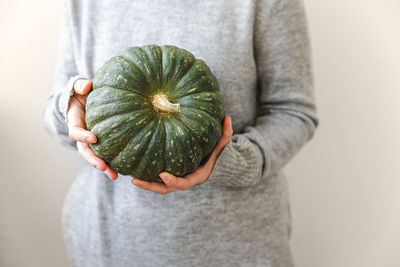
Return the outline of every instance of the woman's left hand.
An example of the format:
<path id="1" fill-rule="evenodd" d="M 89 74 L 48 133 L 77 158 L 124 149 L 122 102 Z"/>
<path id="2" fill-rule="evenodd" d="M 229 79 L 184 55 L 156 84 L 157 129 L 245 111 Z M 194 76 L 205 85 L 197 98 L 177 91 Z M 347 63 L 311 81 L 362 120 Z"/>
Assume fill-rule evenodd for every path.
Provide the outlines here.
<path id="1" fill-rule="evenodd" d="M 156 182 L 151 182 L 145 181 L 135 178 L 132 179 L 132 183 L 137 186 L 143 189 L 157 193 L 162 194 L 166 194 L 180 190 L 186 190 L 196 185 L 204 183 L 208 179 L 212 172 L 217 159 L 222 151 L 226 144 L 228 144 L 232 136 L 233 132 L 231 118 L 227 116 L 224 120 L 223 127 L 223 132 L 221 137 L 219 141 L 218 141 L 209 158 L 205 164 L 200 166 L 193 172 L 189 174 L 184 177 L 177 177 L 173 175 L 166 172 L 160 173 L 160 176 L 164 183 Z"/>

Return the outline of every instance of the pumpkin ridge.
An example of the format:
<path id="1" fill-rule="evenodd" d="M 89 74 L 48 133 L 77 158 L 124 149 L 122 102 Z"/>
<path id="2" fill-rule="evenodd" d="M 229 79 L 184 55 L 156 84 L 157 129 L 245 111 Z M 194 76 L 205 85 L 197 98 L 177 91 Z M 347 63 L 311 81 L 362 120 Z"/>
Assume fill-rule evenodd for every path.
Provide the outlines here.
<path id="1" fill-rule="evenodd" d="M 212 114 L 205 110 L 198 108 L 182 104 L 181 105 L 182 107 L 190 109 L 193 109 L 204 112 L 214 119 L 219 123 L 221 123 L 217 121 L 219 120 L 214 117 L 215 114 Z"/>
<path id="2" fill-rule="evenodd" d="M 102 137 L 100 138 L 106 138 L 111 136 L 113 130 L 129 128 L 127 124 L 131 124 L 132 121 L 142 120 L 145 122 L 149 122 L 147 121 L 153 117 L 149 116 L 147 110 L 135 110 L 135 111 L 124 113 L 109 117 L 105 119 L 100 122 L 93 125 L 88 124 L 88 129 L 96 134 L 99 130 L 99 128 L 103 130 L 98 134 Z M 116 121 L 118 123 L 112 123 Z M 98 144 L 97 142 L 93 144 Z"/>
<path id="3" fill-rule="evenodd" d="M 104 87 L 100 87 L 95 90 L 90 92 L 91 93 L 91 97 L 87 99 L 86 107 L 90 109 L 90 108 L 94 107 L 98 107 L 104 104 L 106 104 L 118 102 L 122 100 L 131 101 L 132 99 L 130 98 L 138 97 L 142 97 L 144 101 L 144 103 L 147 99 L 148 98 L 140 94 L 135 92 L 117 88 L 113 87 L 103 86 Z M 95 94 L 102 94 L 106 93 L 110 94 L 114 94 L 113 90 L 116 90 L 114 89 L 121 91 L 122 97 L 118 94 L 116 98 L 113 96 L 109 97 L 111 98 L 101 99 L 97 99 L 98 96 Z M 93 100 L 93 95 L 96 95 L 96 101 Z M 102 92 L 105 91 L 107 92 Z"/>
<path id="4" fill-rule="evenodd" d="M 176 81 L 174 85 L 170 87 L 173 88 L 169 93 L 169 95 L 173 95 L 174 91 L 176 91 L 176 85 L 180 82 L 178 81 L 182 80 L 193 67 L 197 61 L 199 59 L 195 59 L 197 60 L 194 60 L 192 64 L 182 75 L 179 79 L 176 79 Z"/>
<path id="5" fill-rule="evenodd" d="M 165 47 L 161 47 L 162 55 L 162 69 L 163 73 L 162 80 L 162 85 L 164 89 L 165 90 L 169 88 L 168 86 L 171 80 L 174 76 L 173 73 L 171 77 L 168 77 L 169 72 L 164 70 L 164 53 L 168 54 L 167 53 L 169 52 L 165 51 L 168 48 L 164 46 Z M 176 62 L 175 60 L 172 62 L 170 62 L 170 69 L 169 71 L 171 71 L 171 69 L 175 69 L 176 67 Z M 168 60 L 168 57 L 166 57 L 165 56 L 166 60 Z M 168 81 L 168 78 L 172 78 L 170 79 Z M 166 75 L 165 77 L 163 76 Z"/>
<path id="6" fill-rule="evenodd" d="M 133 109 L 129 106 L 125 106 L 125 108 L 129 107 L 129 110 L 116 111 L 116 113 L 108 114 L 106 115 L 108 116 L 101 117 L 94 115 L 90 114 L 92 113 L 87 113 L 86 116 L 87 125 L 89 128 L 89 125 L 95 125 L 102 122 L 111 117 L 128 114 L 139 110 L 141 109 Z M 111 104 L 107 104 L 108 106 Z"/>
<path id="7" fill-rule="evenodd" d="M 97 128 L 96 130 L 95 128 L 102 124 L 108 124 L 104 121 L 96 125 L 90 130 L 98 136 L 99 142 L 90 145 L 95 153 L 100 145 L 100 148 L 108 143 L 107 150 L 103 154 L 103 159 L 107 159 L 107 161 L 111 161 L 115 156 L 119 152 L 114 153 L 113 151 L 116 149 L 115 145 L 112 145 L 115 139 L 122 139 L 121 144 L 117 144 L 118 150 L 119 150 L 125 147 L 128 143 L 134 136 L 137 132 L 132 132 L 130 125 L 133 120 L 140 119 L 144 119 L 143 125 L 145 126 L 147 122 L 152 119 L 142 111 L 135 111 L 131 113 L 133 114 L 128 113 L 129 117 L 124 119 L 121 123 L 111 127 L 109 127 L 105 130 L 99 133 Z M 118 129 L 118 133 L 115 135 L 113 135 L 113 131 Z M 110 154 L 114 155 L 110 159 Z M 127 114 L 119 115 L 120 116 L 124 116 Z M 129 136 L 133 136 L 130 138 L 129 140 Z M 107 154 L 107 156 L 104 155 Z"/>
<path id="8" fill-rule="evenodd" d="M 180 122 L 181 122 L 182 126 L 183 124 L 184 126 L 190 134 L 196 137 L 195 140 L 200 149 L 202 153 L 202 156 L 199 158 L 202 158 L 204 154 L 204 152 L 203 148 L 200 144 L 197 139 L 197 135 L 193 133 L 193 132 L 179 117 L 174 114 L 173 116 Z"/>
<path id="9" fill-rule="evenodd" d="M 210 117 L 209 119 L 208 117 L 208 120 L 212 119 L 215 120 L 216 124 L 221 124 L 221 122 L 211 114 L 207 112 L 207 111 L 192 107 L 187 106 L 183 107 L 187 109 L 192 109 L 197 110 L 201 112 L 202 112 Z"/>
<path id="10" fill-rule="evenodd" d="M 128 123 L 126 122 L 130 121 L 130 117 L 128 118 L 123 118 L 130 113 L 132 113 L 133 116 L 135 112 L 136 113 L 142 111 L 140 110 L 135 110 L 137 111 L 132 111 L 124 113 L 113 115 L 115 116 L 108 117 L 98 122 L 95 120 L 90 120 L 90 119 L 86 121 L 87 123 L 87 127 L 90 131 L 96 128 L 97 127 L 99 127 L 99 124 L 102 124 L 106 122 L 106 120 L 115 121 L 115 117 L 117 117 L 117 119 L 119 122 Z M 97 122 L 93 124 L 95 125 L 90 125 L 94 122 Z M 113 127 L 108 127 L 106 128 L 110 129 Z M 122 121 L 121 119 L 122 116 Z"/>
<path id="11" fill-rule="evenodd" d="M 128 90 L 120 87 L 108 86 L 108 84 L 107 87 L 114 89 L 117 90 L 125 91 L 137 94 L 141 96 L 146 99 L 149 97 L 144 95 L 140 92 Z M 106 86 L 101 86 L 103 87 L 98 88 L 97 90 L 102 88 L 105 87 L 106 87 Z"/>
<path id="12" fill-rule="evenodd" d="M 189 163 L 188 165 L 189 159 L 189 154 L 187 153 L 182 153 L 183 159 L 183 165 L 184 169 L 183 170 L 184 173 L 188 173 Z M 187 144 L 185 144 L 185 140 L 180 139 L 182 138 L 177 139 L 179 138 L 176 139 L 179 140 L 180 145 L 180 149 L 185 152 L 188 152 L 184 150 L 186 148 L 187 150 Z M 185 128 L 187 132 L 188 130 L 188 129 L 184 124 L 180 122 L 181 123 L 175 123 L 173 124 L 175 128 Z M 197 143 L 197 139 L 196 142 L 198 146 L 199 144 Z M 181 124 L 183 125 L 181 126 L 180 124 Z M 194 153 L 191 154 L 194 155 Z"/>
<path id="13" fill-rule="evenodd" d="M 169 56 L 168 55 L 171 49 L 175 54 L 175 59 L 169 63 L 172 64 L 172 65 L 169 70 L 170 73 L 173 69 L 172 75 L 170 80 L 165 80 L 164 89 L 169 94 L 175 89 L 176 85 L 182 77 L 186 75 L 186 74 L 192 67 L 195 64 L 196 60 L 193 54 L 185 49 L 181 49 L 175 46 L 171 45 L 161 46 L 162 55 L 166 57 L 168 60 Z M 182 55 L 182 51 L 183 51 L 189 55 L 194 60 L 187 60 L 191 62 L 191 64 L 184 72 L 179 74 L 179 69 L 180 65 L 178 63 L 177 58 L 185 60 L 185 55 Z M 164 62 L 163 60 L 162 69 L 163 67 L 163 72 L 165 71 L 164 66 Z M 164 82 L 164 78 L 163 76 L 163 80 Z M 170 81 L 174 80 L 174 82 Z M 174 78 L 176 79 L 171 79 Z"/>
<path id="14" fill-rule="evenodd" d="M 179 99 L 189 95 L 194 94 L 205 92 L 213 93 L 218 92 L 219 92 L 219 85 L 217 82 L 216 86 L 217 84 L 216 88 L 214 88 L 211 86 L 204 87 L 200 87 L 201 89 L 206 88 L 206 90 L 196 91 L 190 92 L 186 92 L 182 94 L 179 94 L 172 96 L 174 99 Z M 206 79 L 204 80 L 210 81 L 210 77 L 206 76 L 204 76 L 197 80 L 196 82 L 200 83 L 201 79 Z M 181 87 L 180 86 L 179 90 L 182 90 L 183 87 L 184 89 L 186 85 Z M 210 76 L 214 79 L 216 79 L 215 75 L 214 77 Z M 175 92 L 177 90 L 174 90 L 174 94 Z"/>
<path id="15" fill-rule="evenodd" d="M 175 175 L 181 177 L 186 174 L 184 171 L 185 167 L 184 162 L 185 158 L 188 154 L 189 150 L 184 146 L 182 140 L 186 138 L 182 138 L 182 134 L 181 130 L 187 132 L 183 126 L 178 126 L 179 122 L 170 116 L 168 120 L 166 120 L 166 128 L 167 134 L 166 149 L 168 157 L 167 156 L 165 170 L 168 172 L 175 171 Z"/>
<path id="16" fill-rule="evenodd" d="M 205 157 L 210 153 L 215 145 L 218 141 L 222 134 L 222 128 L 221 124 L 216 120 L 198 119 L 197 114 L 200 114 L 197 112 L 186 108 L 182 109 L 182 113 L 177 114 L 182 122 L 183 122 L 187 125 L 189 129 L 194 129 L 193 135 L 197 138 L 199 142 L 202 146 Z M 208 113 L 204 113 L 203 116 L 209 117 Z"/>
<path id="17" fill-rule="evenodd" d="M 217 118 L 221 123 L 225 116 L 225 111 L 224 113 L 223 107 L 224 103 L 222 95 L 218 92 L 198 92 L 181 97 L 177 99 L 177 103 L 179 103 L 182 107 L 187 108 L 192 108 L 204 111 L 213 117 Z"/>
<path id="18" fill-rule="evenodd" d="M 157 126 L 153 131 L 151 136 L 145 146 L 147 148 L 143 153 L 138 162 L 136 162 L 135 167 L 136 168 L 132 169 L 132 173 L 133 173 L 138 176 L 135 178 L 139 178 L 144 180 L 148 180 L 148 178 L 146 177 L 138 177 L 141 176 L 141 175 L 137 173 L 140 169 L 140 168 L 143 163 L 143 160 L 147 160 L 146 161 L 149 159 L 146 157 L 147 149 L 151 148 L 151 144 L 154 140 L 154 142 L 158 141 L 154 138 L 158 136 L 154 136 L 158 133 L 159 128 L 158 124 Z M 159 116 L 158 120 L 162 119 Z M 146 162 L 144 163 L 145 165 L 146 163 Z M 161 168 L 164 169 L 164 168 L 165 167 Z M 135 173 L 136 171 L 136 174 Z"/>
<path id="19" fill-rule="evenodd" d="M 145 150 L 146 150 L 146 146 L 151 138 L 143 132 L 146 129 L 150 130 L 154 125 L 154 120 L 150 120 L 143 128 L 132 137 L 127 144 L 122 150 L 123 154 L 131 154 L 132 150 L 136 150 L 134 155 L 135 159 L 131 162 L 131 166 L 128 166 L 128 171 L 123 165 L 121 170 L 121 161 L 124 162 L 125 160 L 124 155 L 121 155 L 121 150 L 117 156 L 113 158 L 110 162 L 110 167 L 121 173 L 125 175 L 132 174 L 132 170 L 137 161 L 142 157 Z M 140 138 L 140 140 L 132 140 L 136 138 L 136 139 Z M 139 147 L 139 150 L 136 148 Z"/>
<path id="20" fill-rule="evenodd" d="M 140 88 L 144 83 L 146 89 L 148 86 L 148 82 L 139 68 L 132 65 L 129 60 L 122 56 L 116 56 L 107 61 L 104 65 L 97 70 L 94 78 L 93 79 L 93 90 L 103 87 L 111 87 L 118 86 L 128 91 L 132 91 L 132 85 L 136 85 L 139 83 L 140 86 L 133 86 L 136 88 Z"/>
<path id="21" fill-rule="evenodd" d="M 146 127 L 147 123 L 153 119 L 154 119 L 154 115 L 150 117 L 143 125 L 140 129 L 140 130 L 137 131 L 135 135 L 134 134 L 126 144 L 123 149 L 120 150 L 110 161 L 110 162 L 114 160 L 117 156 L 121 154 L 124 150 L 130 143 L 135 136 L 136 135 L 137 135 Z"/>
<path id="22" fill-rule="evenodd" d="M 108 119 L 112 119 L 114 116 L 127 114 L 133 112 L 140 110 L 142 109 L 137 109 L 135 110 L 131 110 L 124 112 L 113 114 L 114 115 L 110 117 L 106 117 L 98 121 L 94 120 L 91 123 L 94 121 L 95 123 L 96 124 L 100 123 Z"/>
<path id="23" fill-rule="evenodd" d="M 144 56 L 146 58 L 145 61 L 152 63 L 153 63 L 150 59 L 147 53 L 144 48 L 140 47 L 137 47 L 138 49 Z M 153 76 L 154 72 L 153 65 L 155 64 L 149 64 L 149 66 L 151 71 L 149 73 L 150 76 Z M 150 91 L 155 90 L 153 89 L 157 89 L 158 88 L 153 88 L 154 84 L 151 83 L 151 79 L 150 81 L 148 81 Z M 146 79 L 147 81 L 147 78 L 145 74 Z"/>
<path id="24" fill-rule="evenodd" d="M 127 56 L 120 55 L 119 57 L 126 61 L 128 64 L 139 70 L 141 74 L 144 81 L 146 81 L 147 85 L 147 87 L 151 87 L 150 86 L 149 82 L 143 72 L 142 69 L 139 68 L 134 62 L 127 58 L 125 57 Z"/>
<path id="25" fill-rule="evenodd" d="M 167 155 L 167 151 L 166 147 L 167 141 L 167 133 L 166 128 L 165 121 L 162 117 L 162 121 L 165 134 L 164 135 L 164 153 L 163 166 L 163 170 L 167 169 L 166 168 L 167 162 L 166 164 Z"/>
<path id="26" fill-rule="evenodd" d="M 146 48 L 142 48 L 145 52 L 149 61 L 150 62 L 151 62 L 150 66 L 153 73 L 156 77 L 157 83 L 158 83 L 157 88 L 153 89 L 159 90 L 162 86 L 162 70 L 163 66 L 162 57 L 162 50 L 159 46 L 155 45 L 151 45 L 149 46 L 144 47 Z M 158 50 L 160 55 L 161 56 L 157 57 L 157 53 L 156 52 L 155 54 L 153 49 Z"/>
<path id="27" fill-rule="evenodd" d="M 214 94 L 216 95 L 220 94 L 219 90 L 217 91 L 204 91 L 196 92 L 192 92 L 182 95 L 178 96 L 180 97 L 176 97 L 179 101 L 182 98 L 192 95 L 200 94 L 205 93 Z"/>
<path id="28" fill-rule="evenodd" d="M 99 107 L 103 108 L 108 106 L 115 105 L 115 102 L 109 102 L 107 103 L 103 103 L 99 105 L 96 106 L 96 108 L 101 108 Z M 139 110 L 145 108 L 147 108 L 142 106 L 143 107 L 137 106 L 139 107 L 131 107 L 130 111 L 134 111 Z M 128 105 L 131 100 L 130 100 L 126 102 L 119 105 L 126 104 Z M 120 114 L 124 114 L 122 113 L 116 113 L 116 115 Z M 146 103 L 145 101 L 144 103 Z"/>
<path id="29" fill-rule="evenodd" d="M 142 75 L 142 77 L 146 83 L 147 87 L 146 88 L 150 95 L 154 88 L 152 83 L 153 79 L 152 74 L 153 68 L 149 62 L 151 62 L 146 52 L 140 47 L 135 47 L 135 49 L 128 49 L 124 50 L 120 56 L 121 57 L 128 61 L 131 65 L 136 67 L 140 72 Z M 148 75 L 146 75 L 145 70 L 145 69 L 149 71 Z M 139 65 L 145 66 L 143 68 L 139 67 Z"/>
<path id="30" fill-rule="evenodd" d="M 184 167 L 183 172 L 186 174 L 194 171 L 198 166 L 204 153 L 201 149 L 200 144 L 197 140 L 197 136 L 193 135 L 188 127 L 182 122 L 174 117 L 171 121 L 171 125 L 182 134 L 179 138 L 175 138 L 175 140 L 180 146 L 179 150 L 183 152 L 182 153 L 183 167 Z M 186 135 L 189 138 L 185 138 Z"/>

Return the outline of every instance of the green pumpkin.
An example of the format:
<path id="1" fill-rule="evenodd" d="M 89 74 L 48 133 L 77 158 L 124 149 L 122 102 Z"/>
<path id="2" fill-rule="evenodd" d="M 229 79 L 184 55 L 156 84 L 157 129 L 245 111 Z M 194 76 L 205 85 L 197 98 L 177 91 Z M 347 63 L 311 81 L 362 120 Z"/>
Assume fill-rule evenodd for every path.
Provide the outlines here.
<path id="1" fill-rule="evenodd" d="M 90 145 L 95 154 L 107 162 L 113 170 L 124 175 L 131 175 L 142 180 L 155 181 L 163 170 L 178 176 L 183 176 L 195 170 L 204 158 L 211 152 L 222 133 L 221 125 L 225 115 L 223 98 L 219 92 L 219 85 L 217 79 L 203 60 L 197 59 L 189 52 L 174 46 L 165 46 L 149 45 L 140 47 L 133 47 L 126 50 L 119 56 L 113 57 L 98 70 L 93 80 L 93 87 L 87 98 L 86 107 L 86 118 L 87 128 L 97 136 L 98 142 Z"/>

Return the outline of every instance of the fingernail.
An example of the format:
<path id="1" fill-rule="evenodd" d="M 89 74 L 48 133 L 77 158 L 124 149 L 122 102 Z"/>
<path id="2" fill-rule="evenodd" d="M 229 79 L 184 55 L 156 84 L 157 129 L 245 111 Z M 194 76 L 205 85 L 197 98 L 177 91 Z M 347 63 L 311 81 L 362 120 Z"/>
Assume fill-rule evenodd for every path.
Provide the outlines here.
<path id="1" fill-rule="evenodd" d="M 96 141 L 91 137 L 87 137 L 85 138 L 86 142 L 90 143 L 94 143 Z"/>
<path id="2" fill-rule="evenodd" d="M 143 183 L 138 179 L 133 179 L 132 182 L 136 185 L 143 185 Z"/>
<path id="3" fill-rule="evenodd" d="M 159 175 L 162 179 L 163 181 L 167 181 L 168 183 L 169 177 L 165 174 L 163 173 Z"/>
<path id="4" fill-rule="evenodd" d="M 82 81 L 80 85 L 80 89 L 83 90 L 84 90 L 85 87 L 87 83 L 84 81 Z"/>

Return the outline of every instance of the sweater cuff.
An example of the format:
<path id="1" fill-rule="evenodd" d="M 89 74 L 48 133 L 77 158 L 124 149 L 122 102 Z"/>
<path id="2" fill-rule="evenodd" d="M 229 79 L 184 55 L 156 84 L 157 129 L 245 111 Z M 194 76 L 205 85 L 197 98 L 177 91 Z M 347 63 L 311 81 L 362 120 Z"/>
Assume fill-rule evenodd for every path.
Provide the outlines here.
<path id="1" fill-rule="evenodd" d="M 242 135 L 237 135 L 232 137 L 230 142 L 224 147 L 216 162 L 213 171 L 207 181 L 209 183 L 226 186 L 239 187 L 251 186 L 257 183 L 260 179 L 262 175 L 263 165 L 263 155 L 260 148 L 256 144 L 251 142 L 249 139 Z"/>
<path id="2" fill-rule="evenodd" d="M 63 89 L 62 93 L 60 95 L 58 104 L 59 106 L 59 110 L 62 115 L 64 118 L 66 123 L 68 123 L 67 118 L 67 113 L 69 105 L 70 99 L 74 92 L 74 83 L 79 79 L 86 79 L 85 77 L 80 75 L 76 75 L 76 76 L 71 77 L 66 85 Z"/>

